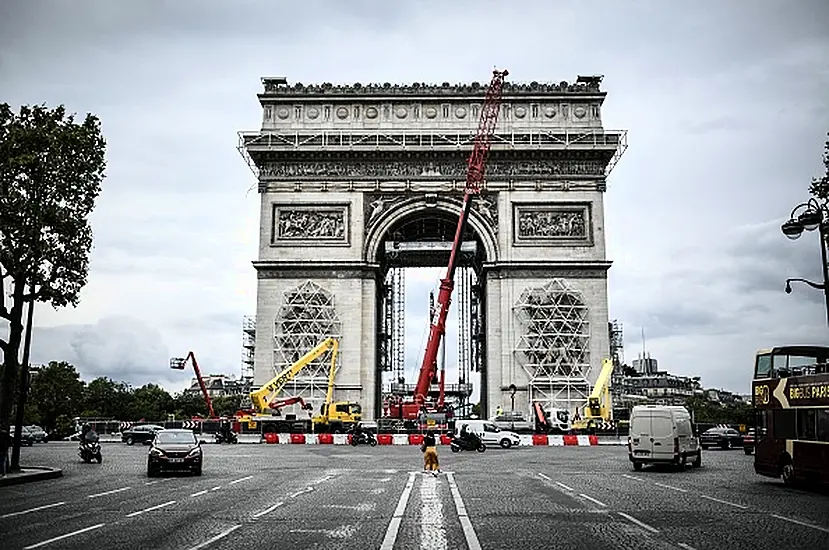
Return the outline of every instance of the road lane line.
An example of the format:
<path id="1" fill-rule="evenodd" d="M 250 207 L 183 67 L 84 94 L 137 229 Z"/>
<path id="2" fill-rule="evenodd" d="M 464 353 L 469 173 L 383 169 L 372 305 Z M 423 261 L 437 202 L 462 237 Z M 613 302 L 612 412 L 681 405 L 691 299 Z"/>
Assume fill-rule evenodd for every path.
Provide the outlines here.
<path id="1" fill-rule="evenodd" d="M 551 478 L 544 474 L 539 472 L 538 474 L 537 472 L 537 476 L 547 481 L 552 481 Z"/>
<path id="2" fill-rule="evenodd" d="M 124 487 L 117 489 L 87 496 L 87 498 L 95 498 L 106 495 L 113 494 L 128 490 L 132 488 L 132 487 L 127 486 L 129 487 Z"/>
<path id="3" fill-rule="evenodd" d="M 384 537 L 380 550 L 392 550 L 394 546 L 400 526 L 414 483 L 416 473 L 411 472 L 397 505 Z"/>
<path id="4" fill-rule="evenodd" d="M 314 490 L 314 488 L 309 486 L 304 489 L 288 495 L 289 498 L 295 498 L 300 495 L 306 493 L 310 492 Z"/>
<path id="5" fill-rule="evenodd" d="M 680 543 L 682 542 L 678 543 L 677 544 L 677 545 L 685 550 L 695 550 L 697 549 L 685 543 Z"/>
<path id="6" fill-rule="evenodd" d="M 420 512 L 421 516 L 419 534 L 421 548 L 428 548 L 436 550 L 445 550 L 447 546 L 446 532 L 444 519 L 443 508 L 438 489 L 438 481 L 436 477 L 428 475 L 421 478 L 420 494 L 421 508 Z"/>
<path id="7" fill-rule="evenodd" d="M 131 513 L 126 516 L 128 518 L 140 515 L 144 513 L 166 507 L 172 505 L 177 501 L 170 501 L 165 503 L 151 507 L 146 509 Z"/>
<path id="8" fill-rule="evenodd" d="M 248 480 L 253 478 L 252 474 L 248 476 L 244 477 L 230 482 L 229 485 L 231 485 L 244 481 Z"/>
<path id="9" fill-rule="evenodd" d="M 622 477 L 633 480 L 641 482 L 644 482 L 645 480 L 641 478 L 638 477 L 625 474 L 622 474 Z"/>
<path id="10" fill-rule="evenodd" d="M 829 533 L 829 528 L 826 528 L 806 522 L 783 516 L 775 514 L 771 514 L 771 516 L 781 520 L 787 521 L 795 524 L 819 530 L 824 532 Z"/>
<path id="11" fill-rule="evenodd" d="M 456 507 L 459 519 L 462 526 L 469 550 L 481 550 L 481 546 L 478 539 L 464 505 L 458 488 L 455 482 L 453 473 L 448 473 L 447 476 L 450 488 Z"/>
<path id="12" fill-rule="evenodd" d="M 231 533 L 240 527 L 241 527 L 241 524 L 234 526 L 219 534 L 189 549 L 190 550 L 198 550 L 207 546 L 223 538 Z"/>
<path id="13" fill-rule="evenodd" d="M 315 485 L 322 483 L 331 479 L 336 476 L 329 474 L 324 477 L 313 482 L 314 486 Z"/>
<path id="14" fill-rule="evenodd" d="M 659 533 L 658 529 L 655 528 L 627 514 L 620 512 L 616 512 L 621 516 L 635 524 L 653 533 Z"/>
<path id="15" fill-rule="evenodd" d="M 167 479 L 162 479 L 146 482 L 145 481 L 145 485 L 152 485 L 158 483 L 162 483 L 171 481 L 174 478 L 165 478 Z"/>
<path id="16" fill-rule="evenodd" d="M 569 491 L 573 492 L 574 490 L 574 489 L 560 482 L 556 481 L 555 483 L 566 490 Z"/>
<path id="17" fill-rule="evenodd" d="M 25 547 L 24 546 L 24 550 L 29 550 L 43 546 L 61 540 L 80 534 L 97 529 L 104 526 L 106 523 L 101 523 L 96 525 L 88 527 L 69 533 L 38 543 Z"/>
<path id="18" fill-rule="evenodd" d="M 195 497 L 203 495 L 209 492 L 207 491 L 209 490 L 203 490 L 192 494 L 191 497 Z"/>
<path id="19" fill-rule="evenodd" d="M 656 482 L 653 482 L 654 485 L 665 488 L 673 490 L 680 492 L 686 493 L 689 492 L 685 489 L 669 485 Z"/>
<path id="20" fill-rule="evenodd" d="M 262 516 L 267 514 L 273 511 L 284 504 L 284 502 L 277 502 L 276 504 L 268 508 L 257 513 L 252 516 L 253 519 L 257 519 Z"/>
<path id="21" fill-rule="evenodd" d="M 218 486 L 211 488 L 210 491 L 216 491 L 221 489 L 221 486 Z"/>
<path id="22" fill-rule="evenodd" d="M 66 504 L 66 501 L 55 503 L 41 506 L 21 511 L 9 513 L 0 516 L 0 518 L 14 517 L 15 516 L 22 515 L 41 510 L 59 506 Z"/>
<path id="23" fill-rule="evenodd" d="M 594 503 L 603 507 L 606 507 L 607 505 L 587 495 L 580 493 L 578 495 Z"/>
<path id="24" fill-rule="evenodd" d="M 728 501 L 709 496 L 707 495 L 701 494 L 700 497 L 703 498 L 720 503 L 732 506 L 737 508 L 744 509 L 748 509 L 748 506 L 738 504 Z"/>

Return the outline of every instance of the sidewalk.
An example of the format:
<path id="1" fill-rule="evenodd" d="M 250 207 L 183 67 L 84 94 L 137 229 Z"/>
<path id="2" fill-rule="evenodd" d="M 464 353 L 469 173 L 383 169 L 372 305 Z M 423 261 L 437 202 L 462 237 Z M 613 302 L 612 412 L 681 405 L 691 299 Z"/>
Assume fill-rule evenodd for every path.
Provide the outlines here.
<path id="1" fill-rule="evenodd" d="M 55 468 L 28 466 L 24 466 L 21 471 L 10 473 L 4 476 L 0 477 L 0 487 L 33 482 L 61 477 L 63 473 L 61 469 Z"/>

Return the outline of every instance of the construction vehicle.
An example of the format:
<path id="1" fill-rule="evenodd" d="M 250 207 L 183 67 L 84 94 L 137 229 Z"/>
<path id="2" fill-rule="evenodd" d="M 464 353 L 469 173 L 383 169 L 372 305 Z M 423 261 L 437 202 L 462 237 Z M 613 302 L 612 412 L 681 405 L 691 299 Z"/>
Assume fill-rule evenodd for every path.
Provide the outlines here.
<path id="1" fill-rule="evenodd" d="M 170 368 L 177 370 L 184 370 L 188 361 L 192 362 L 193 368 L 208 410 L 209 418 L 216 418 L 211 399 L 207 390 L 198 365 L 194 352 L 189 351 L 188 355 L 184 358 L 173 357 L 170 361 Z"/>
<path id="2" fill-rule="evenodd" d="M 558 434 L 565 434 L 570 432 L 572 427 L 571 424 L 569 410 L 558 408 L 552 408 L 544 409 L 540 402 L 533 402 L 533 414 L 535 422 L 535 433 Z"/>
<path id="3" fill-rule="evenodd" d="M 579 431 L 586 430 L 591 427 L 598 427 L 597 424 L 610 423 L 613 419 L 613 409 L 610 389 L 611 383 L 611 377 L 614 366 L 611 359 L 604 359 L 600 373 L 586 404 L 580 412 L 577 407 L 572 423 L 572 429 Z"/>
<path id="4" fill-rule="evenodd" d="M 250 399 L 254 409 L 238 411 L 237 416 L 241 422 L 274 422 L 277 431 L 291 431 L 342 432 L 350 429 L 361 420 L 361 406 L 357 403 L 343 401 L 333 403 L 333 394 L 339 343 L 337 339 L 328 337 L 293 364 L 279 373 L 259 389 L 250 393 Z M 331 354 L 326 400 L 321 407 L 320 415 L 307 419 L 281 419 L 280 409 L 298 403 L 302 409 L 310 411 L 312 406 L 299 397 L 277 398 L 282 389 L 307 366 L 326 352 Z"/>
<path id="5" fill-rule="evenodd" d="M 389 417 L 415 421 L 422 412 L 440 412 L 445 409 L 442 390 L 436 403 L 429 400 L 429 389 L 436 377 L 438 352 L 445 333 L 445 325 L 454 285 L 454 276 L 459 253 L 463 242 L 463 234 L 466 228 L 473 196 L 480 193 L 480 188 L 484 181 L 486 162 L 499 113 L 504 81 L 509 72 L 495 70 L 483 104 L 473 149 L 468 160 L 467 176 L 462 205 L 445 277 L 440 282 L 440 288 L 435 312 L 431 319 L 430 331 L 418 379 L 412 396 L 390 404 L 388 413 Z"/>

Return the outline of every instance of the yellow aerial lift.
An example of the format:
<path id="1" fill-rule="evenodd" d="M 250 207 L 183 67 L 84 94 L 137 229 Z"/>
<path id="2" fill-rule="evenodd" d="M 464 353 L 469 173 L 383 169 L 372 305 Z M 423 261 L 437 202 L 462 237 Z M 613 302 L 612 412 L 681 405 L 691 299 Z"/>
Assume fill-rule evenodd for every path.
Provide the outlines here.
<path id="1" fill-rule="evenodd" d="M 604 359 L 602 365 L 602 369 L 585 406 L 581 410 L 577 409 L 572 422 L 572 428 L 579 431 L 587 429 L 591 421 L 594 426 L 599 423 L 612 421 L 612 402 L 610 390 L 611 381 L 611 377 L 613 370 L 613 362 L 609 359 Z"/>
<path id="2" fill-rule="evenodd" d="M 312 349 L 296 362 L 278 374 L 259 389 L 250 393 L 250 398 L 255 411 L 250 411 L 239 419 L 247 422 L 270 419 L 274 416 L 267 414 L 269 409 L 276 409 L 284 404 L 285 400 L 279 400 L 277 397 L 286 384 L 291 380 L 305 367 L 325 353 L 331 351 L 331 356 L 328 386 L 326 400 L 321 409 L 321 414 L 311 419 L 311 425 L 306 426 L 318 432 L 341 432 L 350 429 L 353 425 L 361 420 L 361 408 L 358 403 L 346 402 L 333 402 L 333 394 L 339 343 L 337 339 L 329 337 Z M 303 423 L 299 419 L 296 423 Z"/>

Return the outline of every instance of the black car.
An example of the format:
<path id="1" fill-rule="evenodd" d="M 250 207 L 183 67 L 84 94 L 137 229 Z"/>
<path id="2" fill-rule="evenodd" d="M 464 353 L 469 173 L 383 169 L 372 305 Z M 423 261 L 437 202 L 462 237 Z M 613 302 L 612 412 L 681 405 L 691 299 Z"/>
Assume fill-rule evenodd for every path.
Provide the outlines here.
<path id="1" fill-rule="evenodd" d="M 743 439 L 739 432 L 731 428 L 716 427 L 706 430 L 700 437 L 700 445 L 704 450 L 714 446 L 720 447 L 724 449 L 730 449 L 743 445 Z"/>
<path id="2" fill-rule="evenodd" d="M 126 442 L 128 446 L 136 443 L 142 443 L 147 444 L 153 440 L 157 432 L 165 429 L 162 426 L 147 424 L 132 427 L 122 432 L 122 442 Z"/>
<path id="3" fill-rule="evenodd" d="M 202 441 L 198 440 L 192 430 L 180 429 L 160 430 L 152 441 L 152 446 L 148 452 L 147 473 L 148 477 L 152 477 L 163 471 L 189 471 L 196 475 L 202 475 L 203 460 Z"/>

